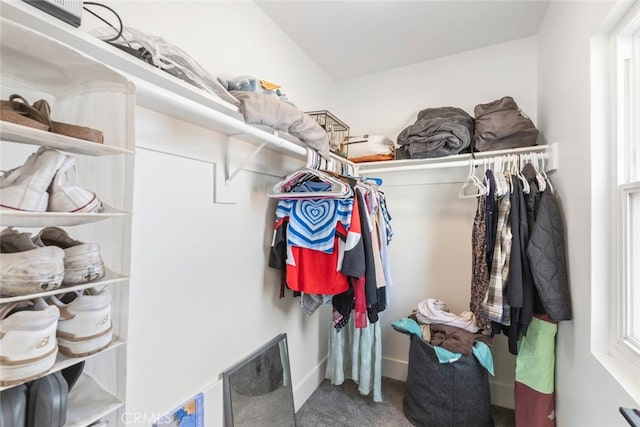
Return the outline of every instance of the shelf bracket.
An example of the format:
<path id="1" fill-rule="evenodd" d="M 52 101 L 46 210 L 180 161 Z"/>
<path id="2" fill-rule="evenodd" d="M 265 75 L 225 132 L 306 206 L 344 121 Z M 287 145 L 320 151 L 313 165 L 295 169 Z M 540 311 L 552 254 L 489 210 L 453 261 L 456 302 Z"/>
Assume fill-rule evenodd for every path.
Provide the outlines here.
<path id="1" fill-rule="evenodd" d="M 232 142 L 232 136 L 227 136 L 225 144 L 224 165 L 218 163 L 214 165 L 215 169 L 214 174 L 214 189 L 215 187 L 214 202 L 216 203 L 233 204 L 237 203 L 236 196 L 231 185 L 231 181 L 243 170 L 244 166 L 258 154 L 269 142 L 268 140 L 263 140 L 262 143 L 255 147 L 253 151 L 245 158 L 231 171 L 231 156 L 230 154 Z"/>
<path id="2" fill-rule="evenodd" d="M 554 171 L 558 169 L 558 142 L 553 143 L 549 144 L 546 152 L 547 156 L 547 160 L 546 169 L 548 171 Z"/>
<path id="3" fill-rule="evenodd" d="M 253 152 L 248 156 L 237 166 L 233 172 L 229 173 L 230 161 L 230 151 L 229 147 L 231 138 L 229 136 L 226 141 L 225 154 L 225 165 L 226 172 L 225 185 L 229 185 L 230 183 L 237 175 L 243 168 L 245 164 L 255 157 L 269 142 L 265 140 L 253 150 Z"/>

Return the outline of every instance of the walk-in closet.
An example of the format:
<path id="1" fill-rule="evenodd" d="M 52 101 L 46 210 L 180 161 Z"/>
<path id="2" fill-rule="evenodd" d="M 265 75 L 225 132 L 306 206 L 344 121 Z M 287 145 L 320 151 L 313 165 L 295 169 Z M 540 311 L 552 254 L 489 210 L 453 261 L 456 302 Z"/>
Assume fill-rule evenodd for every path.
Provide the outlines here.
<path id="1" fill-rule="evenodd" d="M 495 323 L 489 348 L 482 348 L 456 397 L 468 393 L 480 425 L 492 425 L 490 406 L 514 409 L 516 396 L 531 398 L 529 390 L 545 390 L 549 426 L 628 426 L 619 409 L 640 406 L 640 384 L 632 372 L 610 362 L 606 338 L 614 289 L 605 285 L 611 263 L 601 250 L 610 233 L 600 208 L 615 201 L 596 176 L 609 158 L 606 128 L 598 125 L 607 114 L 607 45 L 621 16 L 638 8 L 638 1 L 417 1 L 119 1 L 85 2 L 80 25 L 21 0 L 0 1 L 2 99 L 6 101 L 17 87 L 31 103 L 40 92 L 49 97 L 53 119 L 105 129 L 103 145 L 82 143 L 0 122 L 3 153 L 15 145 L 24 149 L 19 164 L 41 146 L 78 156 L 79 180 L 106 203 L 106 212 L 73 214 L 0 211 L 0 227 L 38 228 L 57 225 L 85 240 L 100 243 L 109 270 L 104 284 L 114 293 L 110 314 L 116 339 L 100 352 L 76 359 L 58 356 L 51 373 L 85 362 L 82 379 L 69 399 L 69 425 L 157 425 L 177 408 L 198 407 L 199 426 L 228 426 L 230 372 L 237 372 L 252 359 L 290 391 L 292 414 L 299 411 L 322 384 L 371 405 L 390 404 L 384 389 L 424 393 L 431 385 L 428 373 L 416 385 L 417 368 L 408 362 L 417 355 L 414 323 L 436 309 L 456 315 L 491 313 L 485 326 Z M 480 201 L 489 191 L 487 177 L 495 171 L 493 190 L 505 200 L 519 188 L 530 205 L 529 185 L 545 191 L 544 212 L 555 238 L 543 237 L 532 276 L 563 295 L 537 301 L 551 317 L 553 333 L 534 322 L 533 331 L 547 334 L 548 365 L 517 363 L 516 344 L 521 311 L 474 297 L 479 274 L 499 273 L 477 265 Z M 534 143 L 471 152 L 471 148 L 429 155 L 398 158 L 398 143 L 426 109 L 451 109 L 477 120 L 473 109 L 507 97 L 535 127 Z M 394 150 L 356 163 L 342 155 L 334 140 L 388 144 Z M 266 105 L 253 102 L 254 89 L 232 86 L 259 84 L 281 108 L 269 120 L 251 116 Z M 184 53 L 197 62 L 201 75 L 187 75 L 166 65 Z M 170 50 L 138 49 L 134 39 L 142 35 L 158 36 L 156 47 Z M 130 45 L 104 42 L 120 21 Z M 638 214 L 633 170 L 627 190 L 632 214 Z M 545 262 L 561 273 L 548 280 L 537 266 Z M 267 346 L 283 363 L 274 372 L 266 358 Z M 331 421 L 335 425 L 381 425 L 374 420 Z M 502 228 L 496 239 L 521 239 L 522 233 Z M 523 376 L 522 366 L 532 367 L 544 380 Z M 257 382 L 236 385 L 250 391 L 271 386 Z M 429 57 L 408 53 L 422 41 Z M 1 295 L 0 305 L 28 299 Z M 420 414 L 423 397 L 415 400 L 409 412 Z M 317 41 L 321 24 L 334 31 Z M 320 133 L 308 132 L 325 113 Z M 429 426 L 419 415 L 404 422 Z M 492 278 L 492 293 L 501 287 L 500 279 Z M 516 308 L 533 309 L 533 299 Z M 390 47 L 391 36 L 405 40 Z M 164 68 L 153 61 L 164 54 Z M 522 395 L 522 384 L 536 384 Z M 528 255 L 518 247 L 511 255 Z M 16 385 L 0 386 L 2 394 Z"/>

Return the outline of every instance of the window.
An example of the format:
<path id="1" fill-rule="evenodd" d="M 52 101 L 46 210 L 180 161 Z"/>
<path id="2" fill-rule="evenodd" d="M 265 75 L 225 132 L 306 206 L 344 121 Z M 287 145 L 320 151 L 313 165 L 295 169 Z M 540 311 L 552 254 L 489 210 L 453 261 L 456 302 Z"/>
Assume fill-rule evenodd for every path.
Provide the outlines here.
<path id="1" fill-rule="evenodd" d="M 591 227 L 592 272 L 591 295 L 592 353 L 633 398 L 640 402 L 640 337 L 640 0 L 634 2 L 618 2 L 623 9 L 614 10 L 615 22 L 608 21 L 608 34 L 592 39 L 592 95 L 591 188 L 592 204 Z"/>
<path id="2" fill-rule="evenodd" d="M 615 127 L 617 154 L 614 166 L 616 171 L 617 215 L 618 225 L 616 234 L 618 259 L 617 268 L 618 299 L 620 309 L 614 350 L 640 366 L 640 157 L 640 13 L 636 7 L 623 18 L 614 34 L 616 54 L 616 116 Z"/>

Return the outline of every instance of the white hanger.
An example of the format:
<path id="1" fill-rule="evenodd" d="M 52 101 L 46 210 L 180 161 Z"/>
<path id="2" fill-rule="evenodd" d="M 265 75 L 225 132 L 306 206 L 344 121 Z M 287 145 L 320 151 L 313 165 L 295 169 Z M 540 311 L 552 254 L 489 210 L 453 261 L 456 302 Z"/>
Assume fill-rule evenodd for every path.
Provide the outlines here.
<path id="1" fill-rule="evenodd" d="M 306 168 L 298 170 L 287 176 L 282 180 L 275 184 L 271 192 L 266 195 L 271 198 L 286 199 L 315 198 L 346 198 L 351 197 L 353 193 L 349 185 L 337 178 L 325 172 L 319 170 Z M 320 191 L 315 191 L 311 192 L 307 191 L 296 192 L 291 190 L 307 180 L 319 180 L 330 185 L 328 190 Z"/>
<path id="2" fill-rule="evenodd" d="M 506 195 L 510 195 L 513 191 L 513 187 L 511 169 L 511 156 L 503 156 L 503 171 L 501 175 L 506 189 Z"/>
<path id="3" fill-rule="evenodd" d="M 529 194 L 530 190 L 530 185 L 529 183 L 522 173 L 521 168 L 522 170 L 522 166 L 523 160 L 522 155 L 518 155 L 517 158 L 517 162 L 514 162 L 514 174 L 519 178 L 521 182 L 523 187 L 522 189 L 523 193 L 528 194 Z"/>
<path id="4" fill-rule="evenodd" d="M 539 153 L 532 153 L 533 162 L 531 163 L 533 164 L 536 175 L 536 180 L 538 184 L 539 188 L 539 191 L 542 192 L 546 189 L 546 181 L 544 177 L 540 172 L 540 168 L 539 161 L 540 160 Z"/>
<path id="5" fill-rule="evenodd" d="M 537 153 L 541 163 L 541 166 L 540 171 L 545 181 L 545 183 L 549 188 L 552 194 L 554 193 L 554 189 L 549 178 L 548 177 L 546 173 L 546 160 L 543 153 Z"/>
<path id="6" fill-rule="evenodd" d="M 474 172 L 474 159 L 470 159 L 469 166 L 469 170 L 468 175 L 459 191 L 459 198 L 473 198 L 486 195 L 487 193 L 487 188 L 479 178 L 477 178 Z M 474 191 L 469 193 L 466 192 L 467 188 L 471 188 L 473 185 Z"/>
<path id="7" fill-rule="evenodd" d="M 503 159 L 501 156 L 493 157 L 494 170 L 493 171 L 496 184 L 496 196 L 502 196 L 508 193 L 509 191 L 508 185 L 504 175 L 504 170 Z"/>
<path id="8" fill-rule="evenodd" d="M 349 185 L 331 174 L 318 169 L 326 159 L 321 158 L 315 151 L 309 149 L 307 152 L 307 163 L 305 168 L 299 169 L 291 173 L 274 185 L 271 192 L 266 193 L 268 197 L 282 199 L 319 198 L 345 198 L 353 196 L 353 191 Z M 320 181 L 329 184 L 329 189 L 321 191 L 303 191 L 299 192 L 291 191 L 298 186 L 308 180 Z"/>

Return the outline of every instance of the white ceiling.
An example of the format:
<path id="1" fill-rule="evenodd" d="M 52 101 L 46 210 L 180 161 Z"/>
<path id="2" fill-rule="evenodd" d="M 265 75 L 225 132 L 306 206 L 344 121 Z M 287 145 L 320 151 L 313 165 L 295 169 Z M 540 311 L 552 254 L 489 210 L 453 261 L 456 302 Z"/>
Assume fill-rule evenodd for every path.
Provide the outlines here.
<path id="1" fill-rule="evenodd" d="M 421 1 L 385 0 L 345 0 L 333 1 L 311 0 L 256 0 L 257 4 L 336 81 L 403 66 L 529 36 L 535 35 L 549 5 L 549 0 L 505 0 L 491 1 L 475 0 Z"/>

